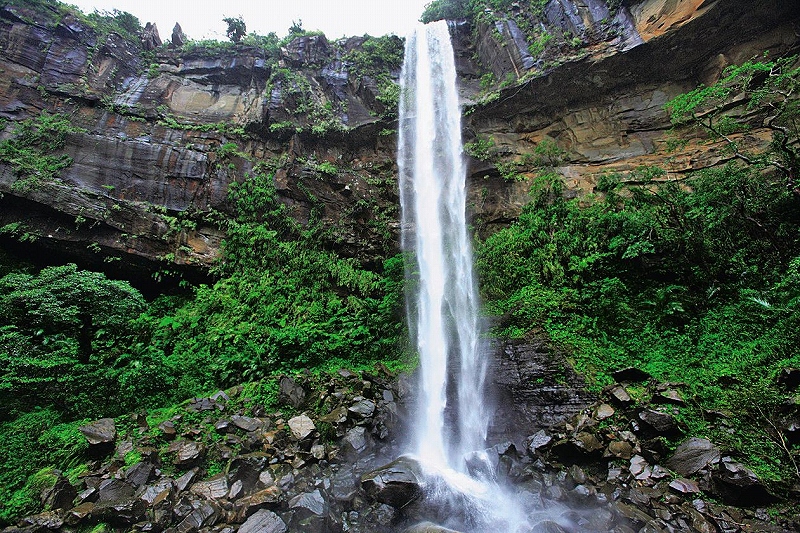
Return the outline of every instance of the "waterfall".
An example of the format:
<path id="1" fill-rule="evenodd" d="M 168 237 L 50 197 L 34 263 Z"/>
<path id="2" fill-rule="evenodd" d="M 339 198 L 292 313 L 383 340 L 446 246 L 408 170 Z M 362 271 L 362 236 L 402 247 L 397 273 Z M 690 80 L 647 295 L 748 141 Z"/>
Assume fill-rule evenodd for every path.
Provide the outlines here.
<path id="1" fill-rule="evenodd" d="M 486 366 L 479 353 L 478 300 L 470 240 L 466 222 L 465 168 L 461 139 L 461 112 L 458 101 L 454 56 L 447 24 L 440 21 L 417 29 L 407 38 L 401 80 L 400 119 L 398 149 L 402 214 L 402 246 L 414 259 L 407 263 L 407 307 L 410 330 L 420 357 L 420 402 L 417 411 L 414 452 L 422 462 L 437 468 L 465 472 L 465 454 L 484 448 L 487 424 L 483 395 Z"/>
<path id="2" fill-rule="evenodd" d="M 508 486 L 498 473 L 499 453 L 496 447 L 487 449 L 486 439 L 489 415 L 485 399 L 486 366 L 479 340 L 478 299 L 470 239 L 466 221 L 466 171 L 461 140 L 461 114 L 458 100 L 454 56 L 447 24 L 441 21 L 417 28 L 406 40 L 399 112 L 398 157 L 402 221 L 402 244 L 406 257 L 406 303 L 410 334 L 420 357 L 418 396 L 411 425 L 412 441 L 406 463 L 393 462 L 386 475 L 390 478 L 400 471 L 418 480 L 424 495 L 411 515 L 429 518 L 446 526 L 473 533 L 553 531 L 588 531 L 577 522 L 591 523 L 585 516 L 557 502 L 546 502 L 541 495 Z"/>

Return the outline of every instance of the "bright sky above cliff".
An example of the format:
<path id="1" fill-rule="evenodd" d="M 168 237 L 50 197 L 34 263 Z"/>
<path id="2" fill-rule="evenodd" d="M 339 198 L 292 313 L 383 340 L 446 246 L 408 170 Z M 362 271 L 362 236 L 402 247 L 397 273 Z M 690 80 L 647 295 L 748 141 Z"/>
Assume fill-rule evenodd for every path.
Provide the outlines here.
<path id="1" fill-rule="evenodd" d="M 137 17 L 143 25 L 147 22 L 156 22 L 162 40 L 169 40 L 175 22 L 179 22 L 185 34 L 192 39 L 212 38 L 225 40 L 226 24 L 221 21 L 223 17 L 242 17 L 249 32 L 253 31 L 263 35 L 273 31 L 280 37 L 286 36 L 293 21 L 302 21 L 303 28 L 310 31 L 322 30 L 328 38 L 334 39 L 344 36 L 359 36 L 365 34 L 376 36 L 392 33 L 403 36 L 407 34 L 419 18 L 425 6 L 431 0 L 63 0 L 67 3 L 76 5 L 84 12 L 121 10 L 129 12 Z"/>

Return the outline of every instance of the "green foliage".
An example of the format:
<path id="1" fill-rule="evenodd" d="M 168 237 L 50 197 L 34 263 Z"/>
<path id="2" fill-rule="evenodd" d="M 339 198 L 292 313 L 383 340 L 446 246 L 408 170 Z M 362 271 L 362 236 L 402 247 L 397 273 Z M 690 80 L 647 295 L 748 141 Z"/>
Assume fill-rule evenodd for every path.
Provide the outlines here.
<path id="1" fill-rule="evenodd" d="M 55 481 L 53 467 L 57 466 L 65 470 L 81 463 L 84 459 L 88 444 L 86 440 L 78 430 L 80 423 L 62 424 L 58 413 L 49 409 L 36 409 L 10 422 L 0 423 L 0 438 L 4 442 L 0 449 L 0 497 L 4 503 L 0 510 L 0 524 L 7 525 L 19 517 L 40 511 L 40 491 Z"/>
<path id="2" fill-rule="evenodd" d="M 72 164 L 72 159 L 66 155 L 57 155 L 53 154 L 64 147 L 68 135 L 84 131 L 80 128 L 73 126 L 68 116 L 61 114 L 50 114 L 44 111 L 37 117 L 19 122 L 13 127 L 10 138 L 0 141 L 0 161 L 10 166 L 19 179 L 11 186 L 15 191 L 24 192 L 44 181 L 48 181 L 57 177 L 61 171 Z"/>
<path id="3" fill-rule="evenodd" d="M 119 344 L 125 342 L 127 325 L 144 307 L 143 297 L 126 282 L 109 280 L 102 274 L 77 270 L 75 265 L 46 268 L 36 275 L 25 273 L 9 273 L 0 280 L 0 396 L 2 403 L 0 414 L 2 418 L 24 411 L 30 405 L 54 405 L 74 415 L 101 415 L 109 404 L 123 403 L 112 391 L 117 389 L 127 370 L 114 368 L 121 356 Z"/>
<path id="4" fill-rule="evenodd" d="M 111 11 L 95 11 L 85 17 L 89 23 L 96 28 L 101 35 L 106 35 L 113 32 L 134 43 L 139 44 L 139 37 L 142 31 L 142 27 L 138 18 L 130 13 L 114 9 Z"/>
<path id="5" fill-rule="evenodd" d="M 472 13 L 472 8 L 473 0 L 434 0 L 426 5 L 420 19 L 421 22 L 426 23 L 444 19 L 453 20 L 468 18 Z"/>
<path id="6" fill-rule="evenodd" d="M 528 50 L 531 55 L 532 56 L 537 58 L 541 56 L 547 46 L 553 39 L 553 35 L 546 31 L 542 31 L 536 38 L 528 47 Z"/>
<path id="7" fill-rule="evenodd" d="M 246 25 L 241 16 L 237 17 L 226 17 L 222 20 L 227 24 L 226 35 L 233 43 L 239 43 L 246 34 Z"/>
<path id="8" fill-rule="evenodd" d="M 360 47 L 355 48 L 344 55 L 343 60 L 352 65 L 352 73 L 359 77 L 368 76 L 376 78 L 383 74 L 399 70 L 402 65 L 404 54 L 404 40 L 394 35 L 387 35 L 379 37 L 366 36 Z"/>
<path id="9" fill-rule="evenodd" d="M 366 36 L 361 46 L 346 53 L 342 59 L 349 65 L 350 73 L 358 78 L 369 77 L 376 81 L 378 88 L 377 100 L 385 107 L 381 118 L 388 119 L 396 118 L 399 101 L 400 89 L 393 76 L 401 68 L 404 55 L 404 40 L 394 35 L 386 35 L 381 37 Z"/>
<path id="10" fill-rule="evenodd" d="M 647 168 L 633 172 L 625 186 L 619 178 L 607 177 L 603 185 L 605 196 L 580 201 L 563 199 L 559 176 L 540 174 L 532 189 L 532 200 L 514 225 L 489 237 L 477 250 L 477 263 L 489 312 L 501 317 L 497 326 L 504 335 L 522 335 L 534 328 L 543 328 L 557 342 L 574 350 L 576 366 L 600 386 L 609 382 L 611 370 L 633 364 L 660 380 L 686 382 L 698 411 L 687 411 L 687 417 L 700 416 L 703 408 L 730 411 L 745 440 L 734 442 L 730 434 L 701 423 L 702 431 L 788 476 L 789 451 L 780 449 L 777 438 L 761 450 L 753 443 L 774 433 L 764 417 L 747 415 L 760 412 L 754 407 L 743 408 L 740 403 L 741 390 L 764 390 L 780 369 L 799 363 L 793 347 L 797 342 L 800 294 L 797 275 L 800 252 L 800 200 L 787 189 L 787 177 L 779 178 L 751 168 L 731 165 L 699 173 L 682 184 L 662 180 L 663 170 Z M 717 384 L 726 379 L 742 383 L 735 389 Z M 764 414 L 772 411 L 760 400 L 755 400 Z"/>
<path id="11" fill-rule="evenodd" d="M 277 199 L 271 175 L 259 171 L 231 187 L 229 198 L 238 215 L 227 227 L 224 261 L 218 267 L 222 279 L 212 286 L 198 286 L 191 301 L 162 318 L 154 332 L 154 344 L 165 349 L 167 364 L 179 378 L 179 394 L 188 395 L 212 388 L 234 384 L 242 380 L 258 380 L 275 372 L 310 367 L 322 367 L 333 360 L 341 364 L 356 365 L 386 359 L 388 354 L 397 353 L 398 339 L 402 332 L 400 316 L 401 302 L 402 270 L 386 268 L 382 274 L 363 269 L 354 260 L 341 258 L 319 246 L 321 231 L 313 227 L 301 227 L 289 216 L 286 206 Z"/>
<path id="12" fill-rule="evenodd" d="M 477 137 L 469 142 L 464 144 L 464 151 L 472 157 L 481 161 L 488 161 L 495 155 L 495 146 L 492 138 Z"/>

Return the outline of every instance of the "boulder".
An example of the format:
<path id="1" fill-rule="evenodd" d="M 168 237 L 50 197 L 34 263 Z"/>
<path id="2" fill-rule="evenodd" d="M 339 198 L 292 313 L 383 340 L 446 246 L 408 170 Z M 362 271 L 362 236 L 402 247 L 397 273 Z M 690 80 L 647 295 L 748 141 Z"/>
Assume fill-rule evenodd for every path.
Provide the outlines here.
<path id="1" fill-rule="evenodd" d="M 246 432 L 253 432 L 263 428 L 265 423 L 260 419 L 244 416 L 239 415 L 235 415 L 231 417 L 231 423 L 238 428 Z"/>
<path id="2" fill-rule="evenodd" d="M 292 378 L 288 376 L 284 376 L 280 378 L 279 387 L 279 403 L 285 403 L 297 409 L 301 408 L 305 401 L 306 395 L 306 391 Z"/>
<path id="3" fill-rule="evenodd" d="M 155 23 L 146 22 L 141 38 L 143 50 L 152 51 L 162 46 L 162 41 Z"/>
<path id="4" fill-rule="evenodd" d="M 248 518 L 238 530 L 238 533 L 284 533 L 288 530 L 285 522 L 275 513 L 266 509 L 261 509 Z"/>
<path id="5" fill-rule="evenodd" d="M 693 437 L 680 444 L 671 458 L 664 465 L 683 476 L 689 476 L 694 474 L 705 468 L 707 465 L 718 462 L 721 456 L 720 450 L 708 440 Z"/>
<path id="6" fill-rule="evenodd" d="M 607 449 L 605 456 L 608 457 L 614 457 L 628 460 L 633 456 L 634 448 L 629 442 L 616 440 L 609 443 Z"/>
<path id="7" fill-rule="evenodd" d="M 303 414 L 292 418 L 288 421 L 288 424 L 293 436 L 298 440 L 302 440 L 309 436 L 316 428 L 313 421 L 307 415 Z"/>
<path id="8" fill-rule="evenodd" d="M 627 367 L 613 372 L 612 376 L 614 380 L 620 383 L 630 383 L 646 381 L 652 378 L 649 373 L 634 367 Z"/>
<path id="9" fill-rule="evenodd" d="M 75 488 L 69 481 L 69 480 L 59 473 L 58 477 L 53 486 L 44 492 L 42 499 L 45 508 L 50 510 L 63 509 L 65 510 L 73 507 L 73 502 L 77 496 L 77 492 Z"/>
<path id="10" fill-rule="evenodd" d="M 182 29 L 179 23 L 176 22 L 175 26 L 173 28 L 171 36 L 171 42 L 174 47 L 178 48 L 183 46 L 186 42 L 187 38 Z"/>
<path id="11" fill-rule="evenodd" d="M 180 466 L 192 464 L 198 461 L 204 457 L 206 452 L 206 447 L 201 443 L 188 440 L 180 440 L 171 444 L 167 451 L 171 453 L 175 453 L 175 457 L 173 461 L 176 466 Z"/>
<path id="12" fill-rule="evenodd" d="M 697 483 L 691 480 L 683 478 L 676 478 L 668 484 L 669 488 L 680 494 L 693 494 L 700 493 L 701 491 Z"/>
<path id="13" fill-rule="evenodd" d="M 295 512 L 304 518 L 311 516 L 317 516 L 321 517 L 327 515 L 327 503 L 318 489 L 313 491 L 299 494 L 289 501 L 289 508 L 295 510 Z"/>
<path id="14" fill-rule="evenodd" d="M 190 487 L 189 491 L 208 500 L 215 500 L 223 498 L 228 494 L 230 488 L 225 474 L 221 473 L 208 480 L 196 482 Z"/>
<path id="15" fill-rule="evenodd" d="M 116 429 L 114 421 L 112 418 L 104 418 L 82 427 L 79 428 L 81 433 L 85 436 L 90 445 L 100 445 L 113 443 L 116 438 Z"/>
<path id="16" fill-rule="evenodd" d="M 552 437 L 544 430 L 540 430 L 535 434 L 531 436 L 527 439 L 528 443 L 527 447 L 529 452 L 533 455 L 538 451 L 544 448 L 553 441 Z"/>
<path id="17" fill-rule="evenodd" d="M 776 498 L 769 493 L 764 485 L 753 472 L 742 464 L 734 461 L 731 457 L 725 457 L 712 472 L 712 479 L 715 493 L 719 495 L 726 501 L 735 505 L 752 506 L 775 502 Z"/>
<path id="18" fill-rule="evenodd" d="M 615 385 L 608 391 L 609 397 L 611 401 L 622 407 L 626 407 L 630 405 L 633 401 L 631 397 L 623 386 L 619 385 Z"/>
<path id="19" fill-rule="evenodd" d="M 177 533 L 188 533 L 196 531 L 204 527 L 213 526 L 216 522 L 220 514 L 220 508 L 213 502 L 204 502 L 200 504 L 179 523 L 176 529 Z"/>
<path id="20" fill-rule="evenodd" d="M 400 509 L 404 507 L 421 496 L 422 492 L 421 485 L 422 474 L 420 465 L 417 461 L 407 456 L 403 456 L 383 467 L 363 475 L 361 479 L 361 485 L 369 497 L 379 502 L 390 505 L 395 508 Z"/>
<path id="21" fill-rule="evenodd" d="M 156 467 L 151 463 L 147 461 L 141 461 L 128 468 L 125 472 L 125 480 L 136 487 L 139 487 L 147 484 L 153 476 Z"/>
<path id="22" fill-rule="evenodd" d="M 362 399 L 349 407 L 348 410 L 349 412 L 357 417 L 362 419 L 371 417 L 375 410 L 376 406 L 374 402 L 370 400 L 366 399 Z"/>
<path id="23" fill-rule="evenodd" d="M 596 408 L 594 413 L 594 417 L 598 420 L 603 420 L 609 418 L 614 415 L 616 411 L 615 411 L 613 407 L 607 404 L 603 403 Z"/>
<path id="24" fill-rule="evenodd" d="M 677 421 L 671 414 L 652 409 L 645 409 L 640 411 L 638 417 L 643 424 L 644 428 L 649 430 L 659 436 L 669 437 L 674 436 L 680 433 Z"/>

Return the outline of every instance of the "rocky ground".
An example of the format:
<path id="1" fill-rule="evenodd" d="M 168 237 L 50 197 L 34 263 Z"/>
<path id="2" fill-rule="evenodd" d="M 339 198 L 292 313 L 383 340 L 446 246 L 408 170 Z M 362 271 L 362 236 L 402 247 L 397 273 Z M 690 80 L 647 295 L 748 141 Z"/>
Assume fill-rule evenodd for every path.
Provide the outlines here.
<path id="1" fill-rule="evenodd" d="M 74 484 L 56 470 L 41 496 L 46 512 L 25 518 L 3 532 L 149 531 L 154 532 L 397 532 L 498 531 L 510 529 L 511 511 L 496 512 L 500 502 L 487 505 L 468 486 L 465 493 L 446 489 L 441 476 L 425 471 L 412 457 L 399 455 L 411 380 L 378 367 L 373 373 L 356 374 L 345 370 L 324 379 L 307 374 L 282 377 L 277 385 L 278 410 L 266 412 L 251 389 L 239 387 L 192 400 L 161 418 L 141 415 L 96 421 L 81 428 L 94 459 Z M 800 523 L 772 519 L 763 508 L 777 500 L 752 472 L 707 440 L 689 437 L 671 454 L 666 453 L 662 437 L 673 437 L 682 429 L 671 412 L 682 400 L 677 387 L 655 383 L 631 368 L 617 374 L 620 384 L 607 388 L 596 402 L 575 408 L 570 416 L 517 442 L 502 442 L 467 461 L 474 476 L 483 478 L 520 514 L 521 532 L 695 532 L 797 531 Z M 626 381 L 649 383 L 647 400 L 634 400 L 626 388 Z M 517 344 L 504 348 L 506 355 L 542 351 Z"/>

